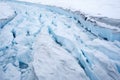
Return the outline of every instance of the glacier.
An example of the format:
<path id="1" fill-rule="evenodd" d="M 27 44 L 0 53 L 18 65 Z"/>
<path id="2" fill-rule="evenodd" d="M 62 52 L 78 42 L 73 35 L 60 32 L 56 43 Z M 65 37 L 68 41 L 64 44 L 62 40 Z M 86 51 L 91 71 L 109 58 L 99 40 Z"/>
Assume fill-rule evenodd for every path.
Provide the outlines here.
<path id="1" fill-rule="evenodd" d="M 26 2 L 16 1 L 11 0 L 13 1 L 6 0 L 8 1 L 1 0 L 0 3 L 0 16 L 0 30 L 0 80 L 120 80 L 120 40 L 119 29 L 118 29 L 114 31 L 112 29 L 100 27 L 93 22 L 89 21 L 84 15 L 79 13 L 80 12 L 75 12 L 68 10 L 63 9 L 58 7 L 38 4 Z M 7 14 L 6 15 L 2 15 L 5 13 Z M 7 11 L 10 13 L 6 13 Z M 4 21 L 2 20 L 5 19 Z"/>

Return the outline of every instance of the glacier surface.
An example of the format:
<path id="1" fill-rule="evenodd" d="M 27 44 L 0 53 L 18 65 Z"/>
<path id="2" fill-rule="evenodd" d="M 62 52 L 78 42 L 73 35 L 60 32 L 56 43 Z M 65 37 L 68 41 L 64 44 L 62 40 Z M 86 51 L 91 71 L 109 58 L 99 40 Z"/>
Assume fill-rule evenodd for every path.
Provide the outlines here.
<path id="1" fill-rule="evenodd" d="M 10 14 L 5 12 L 8 12 L 6 11 L 0 11 L 1 16 L 4 12 L 5 14 L 10 16 L 3 16 L 6 17 L 7 23 L 5 22 L 0 21 L 1 22 L 5 24 L 0 29 L 0 80 L 120 80 L 120 46 L 119 37 L 117 37 L 118 39 L 112 41 L 113 37 L 109 37 L 107 41 L 104 37 L 105 34 L 108 38 L 110 34 L 104 32 L 107 32 L 106 28 L 102 30 L 102 34 L 97 36 L 97 32 L 101 32 L 97 27 L 93 25 L 91 27 L 92 22 L 85 21 L 85 19 L 80 14 L 79 16 L 72 12 L 59 8 L 58 8 L 51 6 L 45 6 L 43 5 L 24 2 L 14 1 L 0 1 L 0 10 L 5 9 L 11 11 Z M 91 29 L 96 31 L 94 34 L 89 30 L 83 27 L 90 27 Z M 12 18 L 11 18 L 11 14 L 12 14 Z"/>

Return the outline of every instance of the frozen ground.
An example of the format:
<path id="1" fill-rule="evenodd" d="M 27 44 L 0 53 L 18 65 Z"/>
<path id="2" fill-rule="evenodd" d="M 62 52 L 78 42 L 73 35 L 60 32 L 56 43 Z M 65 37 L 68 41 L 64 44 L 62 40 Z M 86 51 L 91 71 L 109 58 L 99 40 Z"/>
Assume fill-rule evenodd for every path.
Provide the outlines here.
<path id="1" fill-rule="evenodd" d="M 0 80 L 120 80 L 120 46 L 120 42 L 116 40 L 117 41 L 108 41 L 103 39 L 103 37 L 98 36 L 94 35 L 88 30 L 84 28 L 85 26 L 83 25 L 90 25 L 79 14 L 79 19 L 80 20 L 76 19 L 77 15 L 74 15 L 68 11 L 58 8 L 47 6 L 35 4 L 21 2 L 13 1 L 0 1 L 0 5 L 3 4 L 10 7 L 8 10 L 12 10 L 16 15 L 13 19 L 3 26 L 0 30 Z M 103 33 L 104 36 L 107 33 Z M 91 27 L 95 27 L 94 25 Z M 4 5 L 3 8 L 4 10 Z"/>

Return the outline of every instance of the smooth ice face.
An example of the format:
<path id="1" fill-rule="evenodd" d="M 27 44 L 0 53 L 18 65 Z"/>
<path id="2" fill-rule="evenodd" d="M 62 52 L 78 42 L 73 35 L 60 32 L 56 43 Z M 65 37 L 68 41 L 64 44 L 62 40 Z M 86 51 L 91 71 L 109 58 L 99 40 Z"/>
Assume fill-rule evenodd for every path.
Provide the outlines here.
<path id="1" fill-rule="evenodd" d="M 13 12 L 15 12 L 16 16 L 5 24 L 3 26 L 0 30 L 0 79 L 3 80 L 58 80 L 119 80 L 120 78 L 120 61 L 120 42 L 118 41 L 111 42 L 111 41 L 104 40 L 103 37 L 97 36 L 97 31 L 95 32 L 96 36 L 91 32 L 84 27 L 86 27 L 90 28 L 91 26 L 93 31 L 98 30 L 98 32 L 105 32 L 101 34 L 108 36 L 109 35 L 105 33 L 107 30 L 102 31 L 98 29 L 93 29 L 93 27 L 98 28 L 94 25 L 90 26 L 89 25 L 93 24 L 93 23 L 85 21 L 85 20 L 81 14 L 77 19 L 77 14 L 66 10 L 64 10 L 60 8 L 41 5 L 30 3 L 21 2 L 13 1 L 5 1 L 1 2 L 3 3 L 10 6 Z"/>

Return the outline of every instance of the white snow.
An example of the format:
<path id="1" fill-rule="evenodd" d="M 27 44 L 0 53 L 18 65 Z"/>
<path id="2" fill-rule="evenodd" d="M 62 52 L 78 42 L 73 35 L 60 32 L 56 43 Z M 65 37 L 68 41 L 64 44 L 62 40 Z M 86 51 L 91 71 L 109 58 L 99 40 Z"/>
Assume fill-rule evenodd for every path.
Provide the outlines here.
<path id="1" fill-rule="evenodd" d="M 10 17 L 14 14 L 14 10 L 10 9 L 12 8 L 6 3 L 2 2 L 0 4 L 0 19 L 5 19 Z"/>
<path id="2" fill-rule="evenodd" d="M 1 2 L 0 5 L 0 28 L 3 28 L 3 26 L 13 19 L 16 15 L 16 14 L 12 8 L 11 10 L 11 8 L 7 3 Z"/>
<path id="3" fill-rule="evenodd" d="M 20 1 L 24 1 L 28 2 L 37 3 L 48 5 L 54 6 L 61 7 L 65 9 L 69 9 L 73 11 L 80 11 L 91 16 L 107 17 L 111 18 L 120 19 L 120 14 L 119 16 L 120 10 L 120 0 L 99 0 L 101 1 L 95 0 L 56 0 L 58 1 L 54 0 L 18 0 Z"/>

